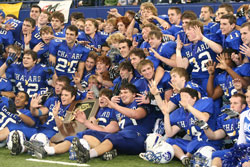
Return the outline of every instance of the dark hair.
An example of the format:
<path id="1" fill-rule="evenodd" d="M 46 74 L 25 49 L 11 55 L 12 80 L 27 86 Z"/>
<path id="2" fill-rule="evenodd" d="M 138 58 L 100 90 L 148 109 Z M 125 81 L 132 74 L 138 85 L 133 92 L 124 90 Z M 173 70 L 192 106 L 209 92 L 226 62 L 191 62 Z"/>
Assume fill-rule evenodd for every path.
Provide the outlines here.
<path id="1" fill-rule="evenodd" d="M 220 20 L 221 19 L 227 19 L 229 21 L 230 25 L 235 24 L 236 26 L 236 17 L 232 14 L 228 14 L 221 16 Z"/>
<path id="2" fill-rule="evenodd" d="M 123 62 L 119 64 L 119 70 L 123 69 L 124 70 L 128 70 L 130 73 L 132 71 L 133 73 L 134 69 L 130 61 L 126 60 L 124 61 Z"/>
<path id="3" fill-rule="evenodd" d="M 145 52 L 140 48 L 136 48 L 132 49 L 129 53 L 129 57 L 133 54 L 137 56 L 141 59 L 145 59 L 146 57 Z"/>
<path id="4" fill-rule="evenodd" d="M 134 85 L 130 83 L 125 83 L 127 84 L 122 84 L 120 88 L 120 90 L 126 90 L 126 89 L 130 91 L 134 94 L 138 93 L 138 91 L 135 85 Z"/>
<path id="5" fill-rule="evenodd" d="M 224 3 L 220 5 L 219 8 L 225 8 L 225 10 L 229 13 L 233 14 L 234 13 L 234 9 L 232 5 L 227 3 Z"/>
<path id="6" fill-rule="evenodd" d="M 181 14 L 181 9 L 178 7 L 171 7 L 167 10 L 175 10 L 177 14 Z"/>
<path id="7" fill-rule="evenodd" d="M 51 17 L 51 18 L 55 18 L 57 19 L 62 23 L 64 23 L 65 19 L 63 13 L 62 13 L 58 11 L 57 11 L 53 13 Z"/>
<path id="8" fill-rule="evenodd" d="M 185 19 L 196 20 L 197 19 L 197 15 L 192 11 L 188 10 L 189 11 L 184 11 L 181 17 L 181 20 Z"/>
<path id="9" fill-rule="evenodd" d="M 104 89 L 101 89 L 99 93 L 100 94 L 99 98 L 100 97 L 103 95 L 109 98 L 110 99 L 111 99 L 113 94 L 112 92 L 113 91 L 107 88 L 102 88 Z"/>
<path id="10" fill-rule="evenodd" d="M 182 88 L 180 91 L 180 93 L 183 93 L 184 92 L 189 94 L 192 98 L 196 98 L 196 102 L 199 98 L 199 95 L 197 90 L 191 88 L 185 87 L 186 88 Z"/>
<path id="11" fill-rule="evenodd" d="M 73 12 L 72 14 L 71 12 L 70 19 L 71 20 L 73 18 L 77 20 L 81 18 L 84 19 L 84 14 L 81 12 Z"/>
<path id="12" fill-rule="evenodd" d="M 77 94 L 77 91 L 73 86 L 67 85 L 65 85 L 62 89 L 62 91 L 65 90 L 72 93 L 71 94 L 72 98 L 74 95 L 76 99 Z"/>
<path id="13" fill-rule="evenodd" d="M 30 22 L 33 29 L 36 25 L 36 21 L 34 19 L 30 18 L 25 18 L 24 21 Z"/>
<path id="14" fill-rule="evenodd" d="M 31 10 L 33 8 L 38 8 L 39 9 L 39 13 L 43 12 L 42 11 L 40 6 L 35 4 L 31 6 Z"/>
<path id="15" fill-rule="evenodd" d="M 25 50 L 23 54 L 23 55 L 27 55 L 25 54 L 30 55 L 31 55 L 31 56 L 34 62 L 35 61 L 39 58 L 37 58 L 37 53 L 32 50 Z"/>
<path id="16" fill-rule="evenodd" d="M 68 30 L 75 32 L 75 35 L 78 35 L 78 28 L 74 25 L 70 25 L 65 29 Z"/>
<path id="17" fill-rule="evenodd" d="M 17 20 L 18 18 L 13 14 L 7 14 L 6 17 L 12 17 L 12 18 Z"/>
<path id="18" fill-rule="evenodd" d="M 132 41 L 128 39 L 123 39 L 119 41 L 119 45 L 121 43 L 127 43 L 127 44 L 130 49 L 132 45 Z"/>
<path id="19" fill-rule="evenodd" d="M 66 76 L 59 76 L 56 80 L 56 81 L 63 82 L 64 82 L 65 85 L 70 85 L 71 80 Z"/>

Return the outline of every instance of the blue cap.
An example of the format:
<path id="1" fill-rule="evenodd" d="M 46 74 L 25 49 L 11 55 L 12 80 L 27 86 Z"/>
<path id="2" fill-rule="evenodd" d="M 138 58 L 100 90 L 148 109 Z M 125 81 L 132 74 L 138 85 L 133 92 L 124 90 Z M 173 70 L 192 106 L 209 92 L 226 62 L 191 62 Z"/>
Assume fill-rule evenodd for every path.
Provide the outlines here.
<path id="1" fill-rule="evenodd" d="M 4 16 L 2 17 L 5 18 L 5 14 L 3 10 L 0 9 L 0 16 Z"/>

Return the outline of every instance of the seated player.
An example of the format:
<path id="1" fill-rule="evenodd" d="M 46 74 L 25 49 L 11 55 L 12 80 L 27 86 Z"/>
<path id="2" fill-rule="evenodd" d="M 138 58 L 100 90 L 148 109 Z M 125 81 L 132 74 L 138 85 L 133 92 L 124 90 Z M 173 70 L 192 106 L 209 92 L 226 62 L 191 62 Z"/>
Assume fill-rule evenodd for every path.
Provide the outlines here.
<path id="1" fill-rule="evenodd" d="M 13 121 L 12 118 L 8 118 L 8 120 L 12 120 L 8 122 L 6 118 L 5 125 L 7 126 L 0 130 L 0 141 L 2 141 L 6 140 L 9 135 L 11 131 L 15 131 L 18 130 L 24 133 L 25 137 L 29 140 L 32 135 L 36 133 L 37 129 L 36 131 L 35 125 L 39 120 L 32 116 L 31 112 L 27 109 L 25 108 L 27 105 L 29 101 L 29 97 L 27 93 L 22 91 L 20 91 L 15 98 L 14 105 L 15 103 L 16 109 L 16 113 L 15 117 L 17 117 L 19 121 Z M 12 155 L 17 155 L 22 152 L 24 152 L 24 148 L 21 147 L 16 139 L 20 137 L 18 133 L 14 132 L 11 138 L 12 145 L 11 152 Z"/>
<path id="2" fill-rule="evenodd" d="M 138 154 L 144 150 L 144 141 L 147 135 L 146 134 L 151 132 L 155 121 L 154 115 L 145 104 L 141 106 L 136 103 L 135 98 L 137 91 L 136 87 L 131 84 L 126 84 L 121 86 L 120 92 L 120 96 L 124 106 L 120 106 L 120 105 L 111 101 L 107 97 L 108 104 L 111 108 L 115 110 L 116 121 L 119 126 L 120 130 L 112 131 L 117 133 L 107 133 L 94 131 L 82 137 L 87 141 L 91 148 L 89 151 L 80 144 L 79 138 L 74 138 L 72 142 L 73 146 L 73 150 L 76 151 L 77 159 L 79 163 L 83 163 L 87 162 L 91 158 L 97 157 L 103 155 L 103 159 L 109 160 L 113 159 L 117 155 L 115 150 L 116 148 L 118 152 L 128 154 Z"/>
<path id="3" fill-rule="evenodd" d="M 110 132 L 117 131 L 118 129 L 118 125 L 113 114 L 114 110 L 108 107 L 108 105 L 107 100 L 103 97 L 108 97 L 106 98 L 111 99 L 112 95 L 112 91 L 108 89 L 103 89 L 100 91 L 99 104 L 99 110 L 96 116 L 97 117 L 92 117 L 88 120 L 86 117 L 85 113 L 81 111 L 76 111 L 75 115 L 75 119 L 79 122 L 81 123 L 89 129 L 82 132 L 77 133 L 76 137 L 82 138 L 83 134 L 87 134 L 93 130 L 99 131 L 101 132 L 105 132 L 109 133 Z M 35 150 L 35 154 L 36 156 L 37 154 L 38 158 L 42 158 L 46 155 L 45 154 L 49 155 L 60 154 L 67 152 L 70 149 L 72 141 L 75 136 L 69 136 L 65 138 L 65 139 L 62 143 L 52 146 L 38 147 L 31 142 L 27 142 L 26 145 L 30 148 Z"/>

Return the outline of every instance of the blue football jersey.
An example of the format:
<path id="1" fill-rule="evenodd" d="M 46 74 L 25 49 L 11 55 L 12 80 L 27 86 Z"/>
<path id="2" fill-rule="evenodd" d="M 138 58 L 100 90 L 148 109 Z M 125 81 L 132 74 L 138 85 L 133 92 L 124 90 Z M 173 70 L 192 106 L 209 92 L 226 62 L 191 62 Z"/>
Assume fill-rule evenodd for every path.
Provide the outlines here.
<path id="1" fill-rule="evenodd" d="M 9 45 L 13 44 L 14 43 L 14 39 L 13 35 L 11 31 L 3 30 L 5 29 L 0 29 L 0 43 L 2 43 L 3 44 L 5 48 Z"/>
<path id="2" fill-rule="evenodd" d="M 102 108 L 100 108 L 96 116 L 97 122 L 98 120 L 98 125 L 102 126 L 104 127 L 108 125 L 111 121 L 116 120 L 116 118 L 114 114 L 114 110 L 110 108 L 106 107 Z"/>
<path id="3" fill-rule="evenodd" d="M 97 32 L 94 37 L 95 38 L 92 38 L 88 35 L 84 33 L 79 34 L 78 39 L 80 41 L 86 41 L 90 42 L 89 45 L 94 47 L 97 48 L 101 48 L 101 46 L 106 40 L 108 36 L 108 35 L 105 34 L 100 32 Z"/>
<path id="4" fill-rule="evenodd" d="M 50 98 L 45 102 L 44 106 L 48 108 L 49 112 L 48 111 L 48 116 L 46 122 L 44 124 L 40 125 L 40 127 L 58 132 L 58 129 L 56 125 L 55 119 L 53 113 L 53 109 L 55 105 L 55 101 L 56 103 L 59 99 L 59 98 L 55 96 Z M 70 104 L 66 106 L 63 106 L 61 103 L 60 108 L 58 112 L 58 117 L 63 119 L 65 117 L 66 113 L 66 112 L 68 109 L 70 105 Z"/>
<path id="5" fill-rule="evenodd" d="M 170 41 L 169 42 L 160 44 L 161 45 L 157 48 L 156 52 L 162 56 L 169 59 L 171 58 L 174 53 L 175 55 L 176 49 L 176 42 Z M 158 59 L 154 56 L 154 53 L 150 51 L 150 56 L 147 56 L 146 59 L 151 60 L 153 62 L 155 70 L 160 64 L 162 64 L 165 70 L 170 70 L 173 68 L 169 66 L 164 63 L 163 63 Z"/>
<path id="6" fill-rule="evenodd" d="M 228 35 L 227 36 L 222 34 L 221 30 L 218 30 L 216 33 L 217 36 L 219 40 L 218 40 L 214 42 L 219 42 L 225 50 L 226 49 L 231 48 L 235 50 L 239 51 L 239 47 L 242 43 L 240 32 L 241 31 L 235 30 L 234 30 Z"/>
<path id="7" fill-rule="evenodd" d="M 12 24 L 14 29 L 12 30 L 10 30 L 13 34 L 14 39 L 14 43 L 21 47 L 23 50 L 25 45 L 24 42 L 24 35 L 22 33 L 22 28 L 23 22 L 19 21 L 20 20 L 11 19 L 6 22 Z M 30 48 L 33 49 L 38 43 L 42 41 L 40 36 L 40 32 L 38 27 L 36 26 L 34 31 L 32 32 L 31 39 L 29 45 L 30 43 Z"/>
<path id="8" fill-rule="evenodd" d="M 6 127 L 7 124 L 11 122 L 14 123 L 20 122 L 21 121 L 18 115 L 12 114 L 14 113 L 9 112 L 9 106 L 10 108 L 9 101 L 12 100 L 6 97 L 2 96 L 0 98 L 0 128 L 2 128 Z M 14 103 L 13 101 L 12 103 Z"/>
<path id="9" fill-rule="evenodd" d="M 7 79 L 0 77 L 0 82 L 1 88 L 0 86 L 0 91 L 12 91 L 13 89 L 12 83 Z"/>
<path id="10" fill-rule="evenodd" d="M 72 76 L 77 70 L 77 69 L 79 62 L 85 62 L 87 58 L 88 54 L 90 50 L 83 46 L 82 45 L 74 44 L 73 48 L 70 49 L 67 44 L 66 41 L 55 39 L 50 42 L 50 45 L 49 50 L 52 55 L 56 57 L 56 66 L 55 68 L 57 76 L 66 76 L 72 80 L 73 79 Z"/>
<path id="11" fill-rule="evenodd" d="M 50 55 L 49 50 L 49 45 L 43 42 L 44 46 L 43 45 L 42 49 L 37 52 L 38 59 L 40 59 L 40 63 L 43 64 L 48 65 L 49 63 L 49 53 Z"/>
<path id="12" fill-rule="evenodd" d="M 224 93 L 224 97 L 228 100 L 230 99 L 233 94 L 237 93 L 237 90 L 234 88 L 233 83 L 233 79 L 227 72 L 223 72 L 223 73 L 218 74 L 215 79 L 215 85 L 220 85 L 220 86 Z M 232 69 L 237 73 L 237 74 L 243 77 L 249 77 L 250 75 L 250 64 L 248 63 L 246 63 Z"/>
<path id="13" fill-rule="evenodd" d="M 28 93 L 30 97 L 35 93 L 36 93 L 41 89 L 46 89 L 48 85 L 47 84 L 47 80 L 49 77 L 47 73 L 45 72 L 46 68 L 45 65 L 37 64 L 30 70 L 25 69 L 22 63 L 18 62 L 10 65 L 8 69 L 6 71 L 6 77 L 9 79 L 15 79 L 15 85 L 17 89 L 16 91 L 24 91 Z"/>
<path id="14" fill-rule="evenodd" d="M 139 120 L 136 120 L 132 118 L 130 118 L 124 115 L 117 111 L 115 111 L 116 120 L 118 123 L 121 130 L 132 130 L 138 132 L 142 135 L 147 136 L 145 135 L 151 132 L 152 132 L 153 126 L 154 126 L 155 118 L 154 114 L 152 113 L 146 105 L 139 106 L 136 101 L 134 101 L 130 104 L 129 104 L 126 106 L 125 107 L 136 110 L 137 108 L 141 107 L 145 109 L 147 113 L 147 116 Z"/>
<path id="15" fill-rule="evenodd" d="M 189 62 L 189 66 L 188 69 L 191 70 L 191 74 L 192 78 L 208 78 L 209 76 L 206 66 L 207 62 L 210 60 L 217 62 L 216 57 L 217 56 L 215 52 L 205 43 L 201 41 L 199 41 L 195 44 L 191 44 L 183 47 L 181 51 L 182 55 L 182 57 L 186 57 L 187 58 Z"/>
<path id="16" fill-rule="evenodd" d="M 189 81 L 185 83 L 184 87 L 186 87 L 194 89 L 198 91 L 201 95 L 201 97 L 206 97 L 207 95 L 206 91 L 199 85 L 191 81 Z M 170 101 L 174 103 L 175 105 L 180 106 L 179 101 L 181 100 L 180 95 L 178 92 L 177 94 L 173 94 L 171 98 L 170 97 Z"/>
<path id="17" fill-rule="evenodd" d="M 234 140 L 235 141 L 237 140 L 239 135 L 239 131 L 240 125 L 239 118 L 232 118 L 227 120 L 223 120 L 229 115 L 225 114 L 222 114 L 217 120 L 217 128 L 220 129 L 224 130 L 228 137 L 229 135 L 230 139 Z"/>
<path id="18" fill-rule="evenodd" d="M 182 107 L 177 109 L 170 114 L 170 121 L 171 125 L 175 125 L 182 129 L 184 129 L 187 133 L 192 139 L 193 140 L 201 141 L 214 142 L 216 143 L 218 141 L 209 141 L 205 133 L 200 127 L 195 125 L 194 123 L 197 118 L 191 113 L 183 109 L 185 108 Z M 213 116 L 214 109 L 213 100 L 210 98 L 205 97 L 201 99 L 197 100 L 193 107 L 201 112 L 205 112 L 209 114 L 210 116 L 209 120 L 207 122 L 211 129 L 215 130 L 216 128 L 216 117 Z"/>
<path id="19" fill-rule="evenodd" d="M 171 88 L 173 88 L 169 85 L 170 79 L 171 81 L 171 77 L 169 73 L 170 72 L 165 72 L 162 78 L 158 84 L 157 87 L 160 92 L 161 97 L 164 99 L 165 95 L 165 91 Z M 139 92 L 140 93 L 145 95 L 145 92 L 150 92 L 148 85 L 149 84 L 147 80 L 144 78 L 139 78 L 134 84 Z"/>

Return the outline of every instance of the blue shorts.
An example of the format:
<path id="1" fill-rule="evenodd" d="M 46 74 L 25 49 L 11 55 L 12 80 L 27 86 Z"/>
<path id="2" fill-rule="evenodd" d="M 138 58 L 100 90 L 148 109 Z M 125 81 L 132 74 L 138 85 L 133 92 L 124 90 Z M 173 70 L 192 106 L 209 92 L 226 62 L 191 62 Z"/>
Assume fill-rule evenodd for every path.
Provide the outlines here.
<path id="1" fill-rule="evenodd" d="M 84 135 L 88 135 L 96 137 L 100 142 L 104 141 L 104 137 L 108 134 L 109 134 L 111 133 L 97 131 L 88 129 L 89 130 L 87 130 L 80 132 L 77 133 L 76 136 L 68 136 L 63 140 L 67 140 L 71 142 L 72 143 L 74 137 L 78 137 L 79 139 L 83 138 Z"/>
<path id="2" fill-rule="evenodd" d="M 186 140 L 179 138 L 169 138 L 165 141 L 171 145 L 176 145 L 182 149 L 184 153 L 187 153 L 187 146 L 191 141 L 190 140 Z"/>
<path id="3" fill-rule="evenodd" d="M 11 122 L 7 124 L 7 126 L 10 132 L 14 130 L 18 130 L 23 132 L 27 140 L 28 140 L 32 137 L 31 136 L 37 133 L 37 129 L 35 128 L 30 127 L 26 126 L 22 126 L 19 124 L 13 123 Z"/>
<path id="4" fill-rule="evenodd" d="M 144 142 L 146 138 L 146 136 L 142 135 L 139 133 L 135 131 L 131 130 L 123 130 L 113 134 L 109 134 L 105 136 L 105 139 L 107 139 L 111 141 L 113 145 L 113 147 L 117 149 L 119 153 L 130 154 L 135 155 L 133 154 L 138 154 L 145 151 Z"/>

